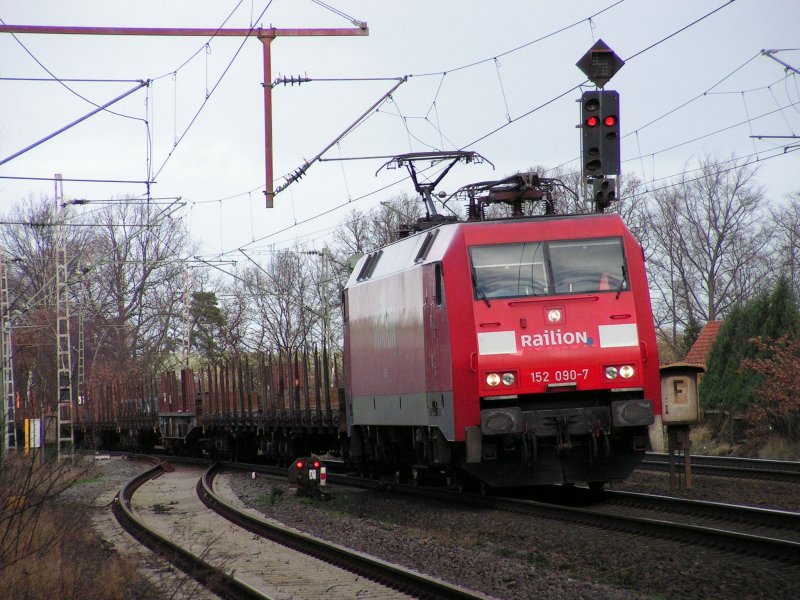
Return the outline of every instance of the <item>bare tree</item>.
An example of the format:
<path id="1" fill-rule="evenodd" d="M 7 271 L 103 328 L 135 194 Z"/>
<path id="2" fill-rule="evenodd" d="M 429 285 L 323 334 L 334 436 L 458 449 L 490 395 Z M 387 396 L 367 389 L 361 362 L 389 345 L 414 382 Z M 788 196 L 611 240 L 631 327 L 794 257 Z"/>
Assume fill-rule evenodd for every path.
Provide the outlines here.
<path id="1" fill-rule="evenodd" d="M 316 302 L 316 283 L 311 275 L 308 265 L 308 257 L 296 251 L 285 250 L 275 253 L 265 268 L 259 264 L 246 269 L 242 277 L 246 281 L 251 301 L 258 319 L 256 325 L 256 336 L 277 350 L 291 350 L 302 347 L 311 341 L 311 333 L 318 325 L 321 313 Z"/>
<path id="2" fill-rule="evenodd" d="M 333 233 L 334 247 L 336 253 L 342 257 L 366 254 L 397 240 L 399 232 L 405 230 L 414 225 L 422 215 L 421 200 L 413 198 L 404 192 L 381 203 L 366 214 L 357 210 L 352 211 Z"/>
<path id="3" fill-rule="evenodd" d="M 770 273 L 766 252 L 772 236 L 763 221 L 764 193 L 754 180 L 756 169 L 750 165 L 736 160 L 720 161 L 707 157 L 700 162 L 699 175 L 690 177 L 687 173 L 669 186 L 654 192 L 649 204 L 645 227 L 650 256 L 651 285 L 654 289 L 657 323 L 670 325 L 672 341 L 678 338 L 678 332 L 695 323 L 702 323 L 723 317 L 731 306 L 752 296 Z"/>
<path id="4" fill-rule="evenodd" d="M 341 291 L 349 276 L 354 259 L 396 241 L 401 231 L 406 231 L 418 222 L 423 213 L 421 199 L 411 197 L 405 192 L 384 201 L 367 213 L 356 210 L 352 211 L 333 233 L 333 243 L 329 250 L 331 262 L 331 272 L 336 283 L 337 293 Z"/>
<path id="5" fill-rule="evenodd" d="M 82 287 L 82 301 L 97 325 L 97 336 L 90 339 L 97 355 L 107 357 L 109 362 L 123 371 L 134 361 L 153 368 L 162 366 L 165 360 L 174 355 L 176 328 L 180 323 L 183 296 L 184 266 L 179 259 L 190 251 L 187 235 L 179 220 L 174 220 L 145 204 L 137 203 L 119 203 L 105 208 L 97 215 L 91 251 L 84 256 Z"/>
<path id="6" fill-rule="evenodd" d="M 22 400 L 27 409 L 31 401 L 27 392 L 35 389 L 38 397 L 32 408 L 50 409 L 54 403 L 56 383 L 56 307 L 55 298 L 56 250 L 60 238 L 66 244 L 68 281 L 74 282 L 76 275 L 77 257 L 85 253 L 90 233 L 85 221 L 56 205 L 51 198 L 43 197 L 36 200 L 29 196 L 13 208 L 6 217 L 7 222 L 0 230 L 0 244 L 8 261 L 10 308 L 14 333 L 15 377 L 19 390 L 24 391 Z"/>
<path id="7" fill-rule="evenodd" d="M 249 292 L 243 281 L 234 278 L 233 282 L 220 290 L 220 308 L 227 326 L 221 330 L 221 342 L 222 349 L 239 354 L 262 347 L 258 340 L 252 344 L 251 333 L 251 314 Z"/>

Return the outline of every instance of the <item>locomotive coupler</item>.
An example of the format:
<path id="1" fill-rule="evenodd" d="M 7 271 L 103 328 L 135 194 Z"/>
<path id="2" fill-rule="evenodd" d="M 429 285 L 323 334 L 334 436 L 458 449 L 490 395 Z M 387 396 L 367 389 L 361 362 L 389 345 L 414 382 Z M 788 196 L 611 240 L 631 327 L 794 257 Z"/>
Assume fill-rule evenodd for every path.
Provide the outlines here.
<path id="1" fill-rule="evenodd" d="M 589 446 L 591 464 L 596 464 L 600 462 L 607 463 L 611 454 L 611 448 L 608 433 L 599 419 L 593 427 L 590 433 Z"/>
<path id="2" fill-rule="evenodd" d="M 570 436 L 569 430 L 568 417 L 566 416 L 557 416 L 555 420 L 557 427 L 556 448 L 556 452 L 559 454 L 570 451 L 573 447 Z"/>
<path id="3" fill-rule="evenodd" d="M 538 443 L 536 435 L 534 433 L 530 432 L 526 430 L 522 435 L 523 457 L 523 463 L 529 466 L 533 465 L 537 462 L 538 456 Z"/>

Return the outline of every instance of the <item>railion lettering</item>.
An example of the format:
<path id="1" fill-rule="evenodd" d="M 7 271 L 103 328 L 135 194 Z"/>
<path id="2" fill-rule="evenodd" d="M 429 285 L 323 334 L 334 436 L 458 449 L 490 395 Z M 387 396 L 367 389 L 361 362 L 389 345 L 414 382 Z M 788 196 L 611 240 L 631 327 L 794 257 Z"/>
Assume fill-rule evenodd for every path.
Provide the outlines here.
<path id="1" fill-rule="evenodd" d="M 535 334 L 525 334 L 520 336 L 521 347 L 544 347 L 561 346 L 584 345 L 593 345 L 593 340 L 586 331 L 563 331 L 559 329 L 553 330 L 545 330 L 544 332 Z"/>

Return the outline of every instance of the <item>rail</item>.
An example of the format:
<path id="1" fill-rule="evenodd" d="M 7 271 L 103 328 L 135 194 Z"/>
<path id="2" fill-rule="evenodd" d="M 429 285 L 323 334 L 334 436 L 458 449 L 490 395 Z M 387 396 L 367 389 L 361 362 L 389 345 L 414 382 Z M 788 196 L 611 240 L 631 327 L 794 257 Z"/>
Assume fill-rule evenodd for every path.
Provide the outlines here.
<path id="1" fill-rule="evenodd" d="M 201 499 L 207 506 L 243 528 L 285 546 L 310 555 L 329 563 L 413 596 L 435 600 L 469 600 L 486 599 L 486 596 L 447 583 L 414 571 L 409 570 L 368 555 L 330 543 L 295 530 L 286 528 L 249 514 L 242 512 L 216 495 L 213 490 L 213 479 L 224 466 L 220 463 L 215 463 L 203 475 L 197 485 L 197 491 Z M 242 469 L 241 465 L 224 463 L 225 468 Z"/>
<path id="2" fill-rule="evenodd" d="M 122 527 L 143 545 L 183 571 L 215 593 L 226 599 L 233 600 L 272 600 L 265 595 L 184 549 L 150 528 L 135 515 L 130 506 L 133 495 L 144 483 L 159 476 L 169 468 L 168 463 L 155 459 L 155 465 L 124 484 L 116 496 L 112 506 L 113 513 Z"/>

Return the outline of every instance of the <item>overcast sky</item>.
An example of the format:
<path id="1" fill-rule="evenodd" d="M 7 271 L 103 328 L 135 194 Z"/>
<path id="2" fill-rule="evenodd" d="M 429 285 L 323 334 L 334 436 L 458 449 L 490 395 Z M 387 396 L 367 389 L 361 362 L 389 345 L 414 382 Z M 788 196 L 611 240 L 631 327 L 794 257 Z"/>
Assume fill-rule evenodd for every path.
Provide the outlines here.
<path id="1" fill-rule="evenodd" d="M 414 0 L 399 2 L 328 0 L 339 11 L 369 25 L 369 37 L 277 38 L 272 45 L 272 77 L 301 75 L 321 81 L 273 88 L 275 187 L 285 183 L 284 177 L 318 154 L 404 76 L 409 78 L 360 125 L 325 154 L 325 158 L 374 157 L 420 151 L 466 149 L 477 151 L 495 165 L 458 165 L 438 188 L 450 192 L 466 183 L 501 177 L 537 165 L 579 169 L 578 99 L 585 76 L 574 64 L 600 38 L 627 63 L 605 88 L 620 91 L 623 170 L 658 188 L 707 155 L 726 160 L 734 154 L 760 161 L 759 180 L 771 203 L 785 202 L 787 194 L 800 190 L 800 152 L 784 152 L 784 147 L 799 141 L 784 137 L 756 140 L 751 137 L 800 135 L 800 77 L 774 59 L 800 70 L 800 4 L 797 0 L 541 1 Z M 137 80 L 152 81 L 101 113 L 0 166 L 0 214 L 29 194 L 53 196 L 53 182 L 19 178 L 50 178 L 57 172 L 70 179 L 130 181 L 134 183 L 64 182 L 65 199 L 146 196 L 148 176 L 156 180 L 149 190 L 153 198 L 181 198 L 184 206 L 178 213 L 202 245 L 202 255 L 237 259 L 238 248 L 251 252 L 300 244 L 317 248 L 353 208 L 365 211 L 400 192 L 414 193 L 404 171 L 377 171 L 386 160 L 328 161 L 312 165 L 304 177 L 276 196 L 274 209 L 264 209 L 264 131 L 262 46 L 256 39 L 179 37 L 111 37 L 1 33 L 0 46 L 0 162 L 95 109 L 138 85 Z M 231 15 L 224 27 L 329 28 L 354 27 L 347 19 L 310 0 L 168 0 L 131 2 L 31 0 L 0 0 L 0 17 L 6 25 L 29 25 L 217 28 Z M 766 57 L 761 49 L 781 50 Z"/>

